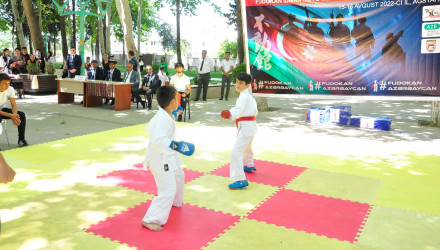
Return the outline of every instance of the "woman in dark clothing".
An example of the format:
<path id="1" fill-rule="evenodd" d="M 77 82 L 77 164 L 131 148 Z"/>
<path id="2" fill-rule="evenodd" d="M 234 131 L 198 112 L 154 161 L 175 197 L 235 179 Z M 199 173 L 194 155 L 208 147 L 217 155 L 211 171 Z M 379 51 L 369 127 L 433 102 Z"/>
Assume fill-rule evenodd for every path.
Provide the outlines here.
<path id="1" fill-rule="evenodd" d="M 104 76 L 107 76 L 108 72 L 110 69 L 108 57 L 105 55 L 104 54 L 102 63 L 104 72 Z"/>

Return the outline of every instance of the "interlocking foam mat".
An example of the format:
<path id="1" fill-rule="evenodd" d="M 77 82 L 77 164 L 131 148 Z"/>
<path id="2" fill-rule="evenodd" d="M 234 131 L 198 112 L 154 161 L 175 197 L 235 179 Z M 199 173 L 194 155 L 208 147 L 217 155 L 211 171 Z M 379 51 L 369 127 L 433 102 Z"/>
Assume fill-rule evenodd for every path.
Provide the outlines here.
<path id="1" fill-rule="evenodd" d="M 198 146 L 195 156 L 182 158 L 185 175 L 184 206 L 172 208 L 169 219 L 162 232 L 153 232 L 141 227 L 141 221 L 157 191 L 153 177 L 149 171 L 142 169 L 146 137 L 143 124 L 3 152 L 4 156 L 17 172 L 16 180 L 12 183 L 0 186 L 0 203 L 2 224 L 0 238 L 0 249 L 207 249 L 440 249 L 440 171 L 438 167 L 439 156 L 412 154 L 395 156 L 394 159 L 405 159 L 406 167 L 399 164 L 398 160 L 335 156 L 273 151 L 267 148 L 255 155 L 257 171 L 246 175 L 250 185 L 242 190 L 228 190 L 229 178 L 228 151 L 217 152 Z"/>

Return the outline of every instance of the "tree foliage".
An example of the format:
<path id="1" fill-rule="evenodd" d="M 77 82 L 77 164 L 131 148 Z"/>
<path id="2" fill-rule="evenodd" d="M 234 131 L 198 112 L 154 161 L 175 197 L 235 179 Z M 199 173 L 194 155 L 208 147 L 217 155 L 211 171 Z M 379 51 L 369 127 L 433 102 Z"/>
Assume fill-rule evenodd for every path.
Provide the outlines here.
<path id="1" fill-rule="evenodd" d="M 233 41 L 225 40 L 221 43 L 221 47 L 218 53 L 218 58 L 224 58 L 226 52 L 230 52 L 232 58 L 237 58 L 237 41 Z"/>
<path id="2" fill-rule="evenodd" d="M 234 25 L 236 31 L 237 29 L 237 6 L 235 2 L 235 0 L 232 0 L 229 4 L 229 12 L 225 13 L 223 13 L 223 15 L 228 21 L 228 25 Z"/>
<path id="3" fill-rule="evenodd" d="M 174 30 L 170 24 L 165 22 L 161 22 L 159 26 L 159 32 L 158 30 L 159 35 L 161 38 L 161 42 L 164 52 L 167 53 L 171 51 L 175 51 L 177 46 L 176 39 L 176 35 Z"/>

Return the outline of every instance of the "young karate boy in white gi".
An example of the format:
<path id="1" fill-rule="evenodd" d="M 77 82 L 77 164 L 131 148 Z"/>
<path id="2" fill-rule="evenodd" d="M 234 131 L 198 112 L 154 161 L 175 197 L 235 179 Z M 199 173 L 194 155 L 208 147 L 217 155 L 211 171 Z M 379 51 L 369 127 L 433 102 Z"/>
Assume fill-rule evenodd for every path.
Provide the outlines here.
<path id="1" fill-rule="evenodd" d="M 181 167 L 181 162 L 177 153 L 178 152 L 188 156 L 192 155 L 195 149 L 193 144 L 185 142 L 178 142 L 174 141 L 176 136 L 175 116 L 173 114 L 178 107 L 177 92 L 173 86 L 161 86 L 157 92 L 157 99 L 159 106 L 159 110 L 156 115 L 152 118 L 146 128 L 146 131 L 150 139 L 146 152 L 144 164 L 144 168 L 149 167 L 154 177 L 158 190 L 158 195 L 152 200 L 151 204 L 142 221 L 143 226 L 153 231 L 159 231 L 164 228 L 160 227 L 166 223 L 172 206 L 181 207 L 182 203 L 184 186 L 184 173 Z"/>
<path id="2" fill-rule="evenodd" d="M 230 160 L 230 178 L 233 183 L 228 185 L 230 189 L 241 189 L 249 185 L 244 172 L 250 173 L 257 170 L 254 166 L 252 147 L 252 142 L 257 130 L 257 125 L 255 118 L 258 113 L 256 101 L 251 94 L 249 87 L 251 86 L 252 78 L 249 74 L 243 73 L 239 73 L 237 77 L 235 88 L 240 94 L 239 98 L 237 99 L 235 107 L 229 110 L 223 110 L 221 116 L 225 119 L 236 120 L 237 134 L 236 141 L 232 150 Z"/>

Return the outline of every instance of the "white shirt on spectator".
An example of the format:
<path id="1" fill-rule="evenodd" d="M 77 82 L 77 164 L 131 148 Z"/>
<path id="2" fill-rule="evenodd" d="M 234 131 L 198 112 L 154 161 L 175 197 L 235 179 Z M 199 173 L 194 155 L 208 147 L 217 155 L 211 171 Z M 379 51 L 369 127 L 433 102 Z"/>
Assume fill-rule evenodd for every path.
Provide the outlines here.
<path id="1" fill-rule="evenodd" d="M 7 101 L 11 98 L 15 98 L 15 91 L 13 87 L 11 86 L 9 86 L 8 89 L 2 92 L 0 92 L 0 107 L 4 108 L 6 105 Z"/>
<path id="2" fill-rule="evenodd" d="M 198 74 L 205 74 L 211 72 L 209 71 L 213 71 L 214 67 L 212 59 L 207 56 L 206 56 L 204 60 L 204 63 L 203 60 L 203 58 L 201 58 L 197 69 L 198 70 Z M 202 64 L 203 61 L 203 67 L 201 71 L 200 69 Z"/>
<path id="3" fill-rule="evenodd" d="M 159 80 L 161 81 L 161 86 L 164 86 L 166 82 L 169 82 L 169 79 L 165 72 L 162 73 L 160 70 L 158 73 Z"/>
<path id="4" fill-rule="evenodd" d="M 176 76 L 178 75 L 176 73 L 171 79 L 170 85 L 174 86 L 177 91 L 180 92 L 186 92 L 187 90 L 186 86 L 189 85 L 190 85 L 190 78 L 184 74 L 180 77 Z"/>
<path id="5" fill-rule="evenodd" d="M 51 64 L 55 63 L 55 59 L 52 55 L 52 58 L 51 56 L 47 62 L 47 64 Z"/>
<path id="6" fill-rule="evenodd" d="M 223 59 L 220 64 L 220 67 L 223 67 L 223 69 L 225 72 L 229 72 L 231 68 L 231 65 L 233 69 L 235 65 L 234 59 L 233 61 L 231 57 L 229 60 Z M 232 69 L 231 72 L 229 73 L 232 73 Z"/>

